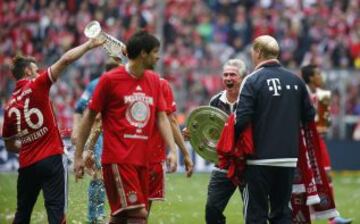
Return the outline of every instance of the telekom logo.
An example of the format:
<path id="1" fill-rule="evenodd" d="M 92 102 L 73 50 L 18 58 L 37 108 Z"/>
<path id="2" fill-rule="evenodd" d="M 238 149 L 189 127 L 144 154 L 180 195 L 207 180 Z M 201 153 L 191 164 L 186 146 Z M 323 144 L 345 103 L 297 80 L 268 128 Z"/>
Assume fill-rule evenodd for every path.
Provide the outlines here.
<path id="1" fill-rule="evenodd" d="M 274 91 L 273 97 L 274 96 L 280 96 L 279 92 L 281 89 L 280 80 L 277 78 L 274 78 L 270 79 L 265 80 L 267 81 L 267 85 L 269 86 L 269 91 L 273 92 Z"/>

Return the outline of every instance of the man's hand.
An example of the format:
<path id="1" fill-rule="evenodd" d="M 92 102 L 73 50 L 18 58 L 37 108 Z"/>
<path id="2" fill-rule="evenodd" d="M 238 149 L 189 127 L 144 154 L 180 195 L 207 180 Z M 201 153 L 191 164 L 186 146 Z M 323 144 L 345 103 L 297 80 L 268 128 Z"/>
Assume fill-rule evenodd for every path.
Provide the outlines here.
<path id="1" fill-rule="evenodd" d="M 177 156 L 176 151 L 173 150 L 172 152 L 171 150 L 167 156 L 167 162 L 168 172 L 171 173 L 176 172 L 177 168 Z"/>
<path id="2" fill-rule="evenodd" d="M 185 166 L 186 174 L 187 177 L 191 177 L 193 173 L 193 163 L 191 158 L 189 157 L 191 156 L 185 156 L 184 158 L 184 162 Z"/>
<path id="3" fill-rule="evenodd" d="M 191 136 L 189 131 L 186 127 L 182 129 L 182 134 L 185 141 L 189 141 Z"/>
<path id="4" fill-rule="evenodd" d="M 88 42 L 87 45 L 88 43 L 88 48 L 91 49 L 98 47 L 104 44 L 106 40 L 96 39 L 94 38 L 92 38 L 87 41 Z"/>
<path id="5" fill-rule="evenodd" d="M 84 175 L 84 170 L 85 164 L 83 159 L 81 155 L 81 157 L 75 157 L 74 162 L 74 170 L 76 183 L 79 180 L 77 179 L 82 179 Z"/>
<path id="6" fill-rule="evenodd" d="M 88 175 L 93 176 L 95 175 L 96 166 L 95 163 L 95 159 L 94 154 L 92 150 L 85 150 L 84 155 L 84 162 L 85 170 Z"/>

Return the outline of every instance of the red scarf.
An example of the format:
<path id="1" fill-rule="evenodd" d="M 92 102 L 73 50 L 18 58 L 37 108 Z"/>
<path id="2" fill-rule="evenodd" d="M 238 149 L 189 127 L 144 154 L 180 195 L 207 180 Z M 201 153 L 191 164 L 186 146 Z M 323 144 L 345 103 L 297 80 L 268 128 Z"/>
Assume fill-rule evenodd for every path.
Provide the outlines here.
<path id="1" fill-rule="evenodd" d="M 305 188 L 303 192 L 299 192 L 293 191 L 292 200 L 291 199 L 293 210 L 293 223 L 300 224 L 311 223 L 311 219 L 309 210 L 311 205 L 311 216 L 315 219 L 327 219 L 335 217 L 339 215 L 336 209 L 334 199 L 331 188 L 328 181 L 324 165 L 322 160 L 323 156 L 321 155 L 320 144 L 320 137 L 317 131 L 315 122 L 310 122 L 304 129 L 304 136 L 301 136 L 300 142 L 298 166 L 297 168 L 300 182 L 295 178 L 294 184 L 298 184 L 302 182 L 304 184 Z M 316 204 L 316 195 L 315 190 L 320 198 L 320 202 Z M 304 140 L 307 146 L 303 145 Z M 309 182 L 309 177 L 312 180 Z M 297 188 L 294 187 L 293 190 Z"/>
<path id="2" fill-rule="evenodd" d="M 293 213 L 293 223 L 300 224 L 306 224 L 311 223 L 311 219 L 310 215 L 309 206 L 312 206 L 312 215 L 316 218 L 321 218 L 325 219 L 339 216 L 336 210 L 333 196 L 326 174 L 322 160 L 322 156 L 319 148 L 320 141 L 318 131 L 317 133 L 315 122 L 310 122 L 299 135 L 299 155 L 296 174 L 294 180 L 293 192 L 291 201 Z M 241 134 L 234 144 L 234 131 L 235 117 L 232 113 L 226 122 L 217 145 L 217 151 L 219 159 L 218 166 L 222 169 L 228 169 L 227 175 L 236 186 L 244 183 L 243 176 L 246 164 L 246 157 L 255 152 L 253 141 L 252 128 L 250 123 Z"/>
<path id="3" fill-rule="evenodd" d="M 233 113 L 231 113 L 223 129 L 219 140 L 217 144 L 217 151 L 219 159 L 218 166 L 222 169 L 228 169 L 227 177 L 236 185 L 239 185 L 243 183 L 243 175 L 246 163 L 246 157 L 254 153 L 254 148 L 252 136 L 252 128 L 250 123 L 246 128 L 240 135 L 235 144 L 234 143 L 235 121 L 235 117 Z"/>

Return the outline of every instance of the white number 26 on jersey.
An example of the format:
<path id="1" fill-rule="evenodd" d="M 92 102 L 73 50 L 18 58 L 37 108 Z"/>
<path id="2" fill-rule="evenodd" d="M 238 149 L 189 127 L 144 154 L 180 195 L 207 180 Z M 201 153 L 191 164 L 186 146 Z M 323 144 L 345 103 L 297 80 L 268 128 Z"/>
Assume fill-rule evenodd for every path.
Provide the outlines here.
<path id="1" fill-rule="evenodd" d="M 28 97 L 25 101 L 24 110 L 23 112 L 26 123 L 28 126 L 29 127 L 36 130 L 37 129 L 38 129 L 43 126 L 44 118 L 42 112 L 37 108 L 33 108 L 29 109 L 29 104 L 30 100 Z M 23 134 L 29 133 L 28 132 L 27 128 L 23 129 L 25 130 L 21 130 L 21 111 L 17 108 L 13 107 L 9 109 L 8 116 L 11 117 L 13 113 L 14 114 L 15 114 L 17 122 L 16 121 L 17 126 L 17 130 L 18 134 L 22 133 Z M 35 123 L 32 122 L 30 118 L 33 115 L 37 116 L 37 122 Z"/>

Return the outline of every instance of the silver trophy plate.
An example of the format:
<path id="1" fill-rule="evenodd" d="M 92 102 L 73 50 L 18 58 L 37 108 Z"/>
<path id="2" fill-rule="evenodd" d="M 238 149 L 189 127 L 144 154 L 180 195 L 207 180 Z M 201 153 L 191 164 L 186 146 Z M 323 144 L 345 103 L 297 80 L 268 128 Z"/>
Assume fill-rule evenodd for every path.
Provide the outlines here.
<path id="1" fill-rule="evenodd" d="M 206 160 L 217 163 L 218 159 L 216 150 L 216 146 L 221 134 L 228 116 L 225 112 L 217 108 L 209 106 L 201 106 L 192 111 L 189 116 L 186 122 L 187 129 L 190 134 L 190 142 L 193 148 L 200 156 Z"/>

